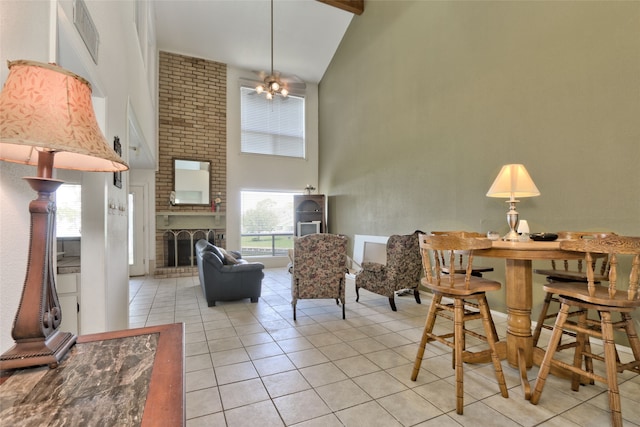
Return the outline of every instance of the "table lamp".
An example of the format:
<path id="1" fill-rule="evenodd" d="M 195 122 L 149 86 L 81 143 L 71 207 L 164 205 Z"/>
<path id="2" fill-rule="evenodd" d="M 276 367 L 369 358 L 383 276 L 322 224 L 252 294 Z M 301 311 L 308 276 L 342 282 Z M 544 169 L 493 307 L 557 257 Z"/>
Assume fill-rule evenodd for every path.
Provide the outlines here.
<path id="1" fill-rule="evenodd" d="M 52 178 L 53 167 L 86 171 L 127 171 L 128 166 L 109 145 L 98 126 L 92 105 L 90 85 L 85 79 L 55 65 L 22 60 L 9 62 L 9 74 L 0 95 L 0 160 L 37 166 L 37 177 L 25 177 L 38 196 L 30 202 L 31 228 L 27 268 L 21 299 L 12 329 L 15 345 L 0 356 L 0 369 L 13 369 L 47 364 L 54 368 L 76 341 L 76 335 L 58 330 L 62 317 L 56 289 L 53 259 L 55 238 L 55 203 L 52 197 L 63 181 Z"/>
<path id="2" fill-rule="evenodd" d="M 540 195 L 540 193 L 523 164 L 509 164 L 503 166 L 486 195 L 489 197 L 508 198 L 508 202 L 510 206 L 507 216 L 507 220 L 510 230 L 502 239 L 506 241 L 519 241 L 519 236 L 516 230 L 518 223 L 518 213 L 516 210 L 517 197 L 532 197 Z"/>

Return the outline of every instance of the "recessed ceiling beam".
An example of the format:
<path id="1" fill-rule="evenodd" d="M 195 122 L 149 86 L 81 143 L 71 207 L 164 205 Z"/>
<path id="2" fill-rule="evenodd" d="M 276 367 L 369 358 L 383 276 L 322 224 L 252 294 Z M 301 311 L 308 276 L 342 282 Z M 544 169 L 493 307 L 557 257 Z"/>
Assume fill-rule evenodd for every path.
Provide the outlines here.
<path id="1" fill-rule="evenodd" d="M 364 10 L 364 0 L 316 0 L 321 2 L 358 15 L 362 14 Z"/>

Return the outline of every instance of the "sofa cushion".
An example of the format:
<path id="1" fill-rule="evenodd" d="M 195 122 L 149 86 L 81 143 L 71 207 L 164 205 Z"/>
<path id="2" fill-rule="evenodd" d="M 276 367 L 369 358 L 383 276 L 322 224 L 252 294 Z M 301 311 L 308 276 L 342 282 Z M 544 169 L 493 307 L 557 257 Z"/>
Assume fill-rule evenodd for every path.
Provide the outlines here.
<path id="1" fill-rule="evenodd" d="M 224 255 L 221 251 L 220 248 L 212 244 L 211 244 L 207 246 L 207 248 L 210 252 L 214 254 L 219 258 L 220 262 L 224 264 Z"/>
<path id="2" fill-rule="evenodd" d="M 224 259 L 223 258 L 223 263 L 226 265 L 234 265 L 239 263 L 237 259 L 232 255 L 222 248 L 218 248 L 223 255 Z"/>

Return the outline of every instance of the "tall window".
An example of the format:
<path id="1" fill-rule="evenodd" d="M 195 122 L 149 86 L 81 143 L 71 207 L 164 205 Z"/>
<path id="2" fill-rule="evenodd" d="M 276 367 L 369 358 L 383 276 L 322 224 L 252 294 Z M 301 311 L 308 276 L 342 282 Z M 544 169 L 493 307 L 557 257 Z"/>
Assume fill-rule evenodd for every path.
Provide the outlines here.
<path id="1" fill-rule="evenodd" d="M 62 184 L 56 192 L 56 233 L 57 237 L 81 237 L 81 185 L 75 184 Z"/>
<path id="2" fill-rule="evenodd" d="M 260 192 L 242 191 L 241 196 L 241 217 L 242 251 L 243 255 L 286 255 L 287 249 L 292 248 L 293 222 L 293 193 Z"/>
<path id="3" fill-rule="evenodd" d="M 304 97 L 293 95 L 284 98 L 277 96 L 271 100 L 267 100 L 264 95 L 258 95 L 253 88 L 241 87 L 241 152 L 246 153 L 252 153 L 301 158 L 305 158 L 305 118 L 304 114 L 305 104 Z"/>

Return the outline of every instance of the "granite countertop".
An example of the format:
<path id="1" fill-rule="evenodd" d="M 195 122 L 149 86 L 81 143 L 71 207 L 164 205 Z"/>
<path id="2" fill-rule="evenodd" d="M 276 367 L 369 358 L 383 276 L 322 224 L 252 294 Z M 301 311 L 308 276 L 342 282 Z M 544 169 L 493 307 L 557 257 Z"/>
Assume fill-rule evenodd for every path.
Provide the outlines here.
<path id="1" fill-rule="evenodd" d="M 19 370 L 9 377 L 0 387 L 0 417 L 2 425 L 23 426 L 65 426 L 72 425 L 137 426 L 141 424 L 158 341 L 158 333 L 123 338 L 76 344 L 56 369 L 50 369 L 46 366 Z"/>

